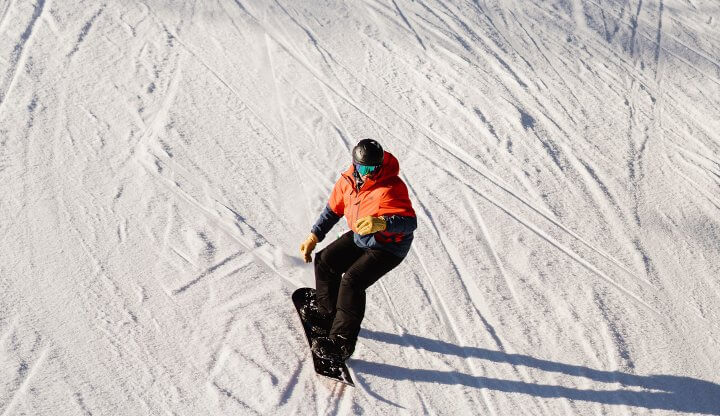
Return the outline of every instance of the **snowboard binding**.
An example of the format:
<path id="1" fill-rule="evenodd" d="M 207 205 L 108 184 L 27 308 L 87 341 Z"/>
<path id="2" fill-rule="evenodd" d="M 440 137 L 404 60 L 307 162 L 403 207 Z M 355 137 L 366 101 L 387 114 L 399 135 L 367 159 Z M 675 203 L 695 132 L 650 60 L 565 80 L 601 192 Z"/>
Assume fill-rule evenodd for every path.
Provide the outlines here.
<path id="1" fill-rule="evenodd" d="M 345 362 L 352 354 L 354 349 L 351 342 L 346 338 L 341 335 L 331 335 L 329 336 L 319 337 L 312 340 L 311 351 L 319 357 L 334 362 Z"/>
<path id="2" fill-rule="evenodd" d="M 319 337 L 324 337 L 328 336 L 332 322 L 332 315 L 323 312 L 319 308 L 313 292 L 307 294 L 304 299 L 305 303 L 299 308 L 300 317 L 304 324 L 309 326 L 312 338 Z"/>

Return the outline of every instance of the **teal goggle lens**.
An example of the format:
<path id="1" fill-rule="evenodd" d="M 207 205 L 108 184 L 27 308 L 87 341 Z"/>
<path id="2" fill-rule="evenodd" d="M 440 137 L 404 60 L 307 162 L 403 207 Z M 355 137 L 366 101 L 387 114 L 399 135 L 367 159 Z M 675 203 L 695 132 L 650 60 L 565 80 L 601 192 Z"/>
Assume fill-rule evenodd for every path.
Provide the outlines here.
<path id="1" fill-rule="evenodd" d="M 357 164 L 359 165 L 355 165 L 356 169 L 357 172 L 362 176 L 368 175 L 369 174 L 375 171 L 378 167 L 379 166 L 373 166 L 361 165 Z"/>

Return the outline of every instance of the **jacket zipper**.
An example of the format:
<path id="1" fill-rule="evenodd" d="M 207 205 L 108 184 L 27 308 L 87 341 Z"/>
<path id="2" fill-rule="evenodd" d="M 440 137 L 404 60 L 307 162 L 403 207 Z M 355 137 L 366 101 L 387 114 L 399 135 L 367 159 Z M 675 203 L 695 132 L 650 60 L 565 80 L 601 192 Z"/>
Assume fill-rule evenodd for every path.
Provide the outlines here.
<path id="1" fill-rule="evenodd" d="M 356 186 L 354 182 L 351 178 L 344 174 L 342 176 L 349 182 L 351 191 L 350 194 L 351 198 L 353 198 L 352 196 L 355 192 L 358 196 L 353 199 L 357 200 L 352 204 L 355 205 L 354 210 L 354 214 L 352 218 L 350 218 L 351 222 L 351 230 L 357 220 L 357 216 L 359 215 L 359 191 L 357 191 Z M 350 214 L 353 214 L 352 210 Z"/>
<path id="2" fill-rule="evenodd" d="M 350 183 L 351 187 L 351 197 L 354 192 L 356 194 L 355 201 L 353 205 L 355 205 L 355 209 L 354 216 L 352 219 L 352 226 L 358 220 L 359 214 L 359 207 L 362 201 L 360 197 L 361 191 L 358 191 L 354 182 L 351 178 L 344 174 L 342 176 Z M 375 182 L 376 184 L 380 182 Z"/>

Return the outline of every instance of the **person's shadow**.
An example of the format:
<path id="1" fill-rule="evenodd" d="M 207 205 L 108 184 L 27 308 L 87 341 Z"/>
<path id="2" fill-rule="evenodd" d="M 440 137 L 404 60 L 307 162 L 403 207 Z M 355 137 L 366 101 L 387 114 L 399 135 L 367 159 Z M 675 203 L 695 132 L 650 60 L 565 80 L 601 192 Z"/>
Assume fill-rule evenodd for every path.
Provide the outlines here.
<path id="1" fill-rule="evenodd" d="M 707 381 L 688 377 L 665 375 L 640 376 L 614 371 L 606 371 L 534 358 L 526 355 L 514 354 L 474 347 L 463 347 L 442 341 L 408 334 L 400 335 L 368 330 L 363 330 L 361 335 L 366 338 L 386 343 L 412 347 L 442 354 L 449 354 L 467 358 L 478 358 L 494 362 L 534 368 L 545 371 L 586 378 L 605 383 L 618 383 L 623 387 L 613 390 L 586 390 L 578 388 L 539 384 L 471 375 L 455 371 L 440 371 L 425 369 L 415 369 L 354 359 L 350 362 L 356 375 L 371 375 L 393 380 L 407 380 L 452 385 L 463 385 L 474 388 L 526 394 L 546 398 L 562 398 L 614 405 L 624 405 L 681 412 L 720 415 L 720 385 Z M 388 401 L 371 392 L 377 398 Z"/>

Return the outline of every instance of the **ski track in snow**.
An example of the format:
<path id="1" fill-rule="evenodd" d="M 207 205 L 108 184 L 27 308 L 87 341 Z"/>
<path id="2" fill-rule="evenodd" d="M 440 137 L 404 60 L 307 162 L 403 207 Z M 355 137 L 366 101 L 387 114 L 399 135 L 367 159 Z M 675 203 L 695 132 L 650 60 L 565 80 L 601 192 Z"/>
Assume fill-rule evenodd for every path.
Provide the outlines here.
<path id="1" fill-rule="evenodd" d="M 720 300 L 718 242 L 720 238 L 720 120 L 720 7 L 710 2 L 669 0 L 528 2 L 405 0 L 146 2 L 83 4 L 57 0 L 6 1 L 0 4 L 0 253 L 0 414 L 397 414 L 720 414 Z M 296 287 L 314 285 L 313 270 L 298 257 L 297 248 L 321 210 L 356 141 L 373 136 L 398 157 L 420 222 L 412 251 L 404 263 L 368 290 L 366 316 L 351 367 L 357 388 L 350 388 L 316 377 L 289 296 Z M 317 250 L 348 228 L 343 219 Z"/>
<path id="2" fill-rule="evenodd" d="M 8 95 L 11 93 L 13 88 L 17 81 L 18 73 L 18 69 L 22 69 L 25 64 L 27 53 L 27 48 L 31 43 L 35 29 L 36 24 L 46 7 L 46 0 L 38 0 L 33 6 L 33 10 L 31 15 L 23 32 L 19 35 L 19 39 L 15 40 L 15 43 L 9 56 L 6 60 L 10 65 L 0 86 L 0 111 L 2 111 Z M 0 24 L 0 28 L 5 20 L 13 4 L 8 4 L 4 12 Z"/>

